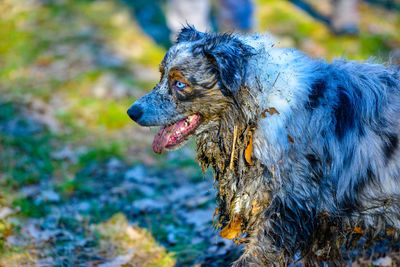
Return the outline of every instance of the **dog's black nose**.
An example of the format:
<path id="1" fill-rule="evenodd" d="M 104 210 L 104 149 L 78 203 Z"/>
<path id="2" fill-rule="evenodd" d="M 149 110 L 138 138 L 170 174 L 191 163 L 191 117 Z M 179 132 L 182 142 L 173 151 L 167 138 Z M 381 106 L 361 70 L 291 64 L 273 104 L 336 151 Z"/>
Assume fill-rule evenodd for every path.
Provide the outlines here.
<path id="1" fill-rule="evenodd" d="M 140 119 L 143 114 L 142 108 L 138 107 L 140 106 L 133 106 L 135 105 L 131 106 L 128 110 L 127 113 L 132 120 L 136 121 Z"/>

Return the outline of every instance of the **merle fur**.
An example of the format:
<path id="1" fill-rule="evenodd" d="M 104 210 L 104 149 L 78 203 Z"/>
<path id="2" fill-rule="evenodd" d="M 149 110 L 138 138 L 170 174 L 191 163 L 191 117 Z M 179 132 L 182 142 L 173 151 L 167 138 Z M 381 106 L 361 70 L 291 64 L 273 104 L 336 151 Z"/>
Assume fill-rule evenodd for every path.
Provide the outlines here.
<path id="1" fill-rule="evenodd" d="M 284 265 L 302 257 L 306 266 L 325 262 L 332 265 L 343 264 L 342 251 L 354 248 L 361 237 L 370 240 L 383 235 L 388 228 L 395 229 L 390 238 L 397 238 L 400 226 L 400 68 L 367 62 L 346 61 L 341 59 L 328 63 L 323 60 L 314 60 L 296 50 L 275 48 L 270 40 L 260 35 L 233 35 L 200 33 L 190 26 L 183 29 L 176 44 L 167 54 L 163 62 L 166 68 L 180 65 L 184 74 L 193 77 L 194 87 L 203 92 L 181 103 L 168 91 L 164 76 L 152 92 L 136 102 L 130 109 L 140 108 L 144 113 L 143 117 L 136 120 L 143 125 L 167 125 L 194 113 L 202 114 L 204 121 L 196 132 L 198 158 L 204 168 L 211 166 L 214 170 L 217 190 L 218 214 L 217 226 L 223 228 L 236 219 L 241 219 L 241 231 L 235 239 L 244 241 L 244 254 L 235 262 L 234 266 L 257 266 Z M 253 140 L 252 164 L 246 161 L 244 155 L 249 139 Z M 235 151 L 232 151 L 234 127 L 238 132 Z M 273 106 L 279 113 L 267 113 Z M 230 165 L 232 154 L 234 161 L 233 169 Z"/>

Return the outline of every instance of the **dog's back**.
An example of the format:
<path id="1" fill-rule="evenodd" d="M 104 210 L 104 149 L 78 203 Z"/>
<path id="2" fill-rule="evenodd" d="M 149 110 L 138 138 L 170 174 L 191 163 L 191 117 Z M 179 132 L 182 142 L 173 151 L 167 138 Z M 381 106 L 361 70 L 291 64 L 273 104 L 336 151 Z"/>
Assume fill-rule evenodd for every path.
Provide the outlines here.
<path id="1" fill-rule="evenodd" d="M 267 235 L 276 242 L 289 248 L 289 255 L 299 251 L 306 254 L 311 251 L 321 259 L 340 259 L 338 255 L 333 255 L 345 241 L 344 236 L 354 235 L 351 229 L 360 229 L 360 233 L 370 237 L 383 232 L 390 227 L 400 230 L 400 74 L 398 66 L 386 66 L 369 62 L 363 63 L 338 59 L 329 64 L 322 60 L 313 60 L 294 50 L 281 49 L 278 53 L 267 50 L 265 64 L 261 63 L 269 78 L 267 84 L 274 80 L 274 86 L 265 86 L 264 91 L 257 96 L 264 99 L 262 109 L 276 109 L 278 114 L 259 119 L 255 137 L 255 154 L 265 165 L 273 176 L 270 181 L 275 191 L 273 201 L 265 216 Z M 256 76 L 250 78 L 249 84 L 256 84 L 251 79 L 263 80 Z M 266 257 L 273 252 L 265 252 Z M 265 243 L 261 246 L 267 246 L 271 244 Z M 333 240 L 339 244 L 335 246 Z"/>

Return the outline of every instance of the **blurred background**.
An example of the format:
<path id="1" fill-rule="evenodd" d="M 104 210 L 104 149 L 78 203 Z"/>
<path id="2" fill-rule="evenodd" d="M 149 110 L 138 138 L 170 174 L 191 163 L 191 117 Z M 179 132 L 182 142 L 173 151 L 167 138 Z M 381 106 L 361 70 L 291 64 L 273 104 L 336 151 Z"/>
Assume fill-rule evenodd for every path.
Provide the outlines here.
<path id="1" fill-rule="evenodd" d="M 0 266 L 226 266 L 237 257 L 240 249 L 229 240 L 223 240 L 211 226 L 215 205 L 212 175 L 208 170 L 204 175 L 196 162 L 193 143 L 178 151 L 157 155 L 152 152 L 151 145 L 156 129 L 141 128 L 131 121 L 125 113 L 130 104 L 152 89 L 159 79 L 158 66 L 181 24 L 191 23 L 201 30 L 216 31 L 267 32 L 272 35 L 280 46 L 296 47 L 315 57 L 324 57 L 329 61 L 340 56 L 354 60 L 366 60 L 372 57 L 379 62 L 400 62 L 400 0 L 253 0 L 99 0 L 0 0 Z M 358 260 L 362 265 L 388 258 L 378 251 L 374 256 Z"/>

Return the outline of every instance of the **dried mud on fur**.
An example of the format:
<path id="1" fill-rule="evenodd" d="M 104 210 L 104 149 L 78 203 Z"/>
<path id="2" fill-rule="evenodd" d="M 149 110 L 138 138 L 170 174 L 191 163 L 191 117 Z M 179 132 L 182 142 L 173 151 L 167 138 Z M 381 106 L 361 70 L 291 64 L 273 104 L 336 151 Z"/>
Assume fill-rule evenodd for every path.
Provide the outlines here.
<path id="1" fill-rule="evenodd" d="M 260 212 L 269 204 L 270 198 L 268 185 L 259 181 L 263 181 L 264 170 L 259 161 L 252 158 L 253 146 L 253 136 L 255 128 L 250 125 L 238 110 L 231 106 L 231 111 L 224 114 L 228 114 L 221 119 L 221 124 L 208 131 L 208 134 L 197 137 L 197 146 L 198 158 L 203 170 L 207 169 L 210 165 L 214 170 L 214 182 L 218 192 L 217 197 L 218 209 L 215 213 L 215 226 L 222 229 L 220 235 L 225 238 L 232 239 L 238 243 L 243 242 L 243 238 L 251 230 Z M 263 184 L 264 188 L 259 188 L 259 184 Z M 253 101 L 251 95 L 247 95 Z"/>

